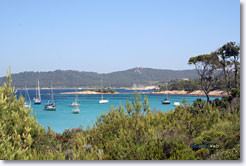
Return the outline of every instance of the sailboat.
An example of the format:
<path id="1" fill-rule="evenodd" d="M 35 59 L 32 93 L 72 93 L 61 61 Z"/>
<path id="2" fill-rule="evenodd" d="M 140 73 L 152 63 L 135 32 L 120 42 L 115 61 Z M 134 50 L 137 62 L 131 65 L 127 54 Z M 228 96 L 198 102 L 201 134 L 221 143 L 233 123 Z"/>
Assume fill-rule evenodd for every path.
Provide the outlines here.
<path id="1" fill-rule="evenodd" d="M 81 105 L 78 103 L 78 95 L 75 96 L 75 101 L 71 104 L 69 105 L 72 107 L 77 107 Z"/>
<path id="2" fill-rule="evenodd" d="M 170 104 L 170 101 L 168 99 L 168 93 L 166 97 L 163 101 L 162 99 L 162 104 Z M 166 91 L 167 89 L 167 83 L 166 85 Z"/>
<path id="3" fill-rule="evenodd" d="M 39 79 L 38 81 L 38 85 L 36 89 L 36 97 L 32 100 L 34 100 L 34 104 L 41 104 L 41 97 L 40 92 Z"/>
<path id="4" fill-rule="evenodd" d="M 45 105 L 44 110 L 51 111 L 55 111 L 56 109 L 56 105 L 54 101 L 54 98 L 52 84 L 51 86 L 51 100 L 50 102 L 49 100 L 47 105 Z"/>
<path id="5" fill-rule="evenodd" d="M 77 114 L 81 111 L 80 110 L 77 106 L 76 108 L 71 111 L 75 114 Z"/>
<path id="6" fill-rule="evenodd" d="M 103 98 L 102 87 L 102 78 L 101 80 L 101 100 L 99 100 L 99 104 L 104 104 L 109 102 L 110 101 Z"/>
<path id="7" fill-rule="evenodd" d="M 25 103 L 25 108 L 30 108 L 31 102 L 29 94 L 27 89 L 25 85 L 25 101 L 24 105 Z M 28 98 L 28 102 L 26 101 Z"/>

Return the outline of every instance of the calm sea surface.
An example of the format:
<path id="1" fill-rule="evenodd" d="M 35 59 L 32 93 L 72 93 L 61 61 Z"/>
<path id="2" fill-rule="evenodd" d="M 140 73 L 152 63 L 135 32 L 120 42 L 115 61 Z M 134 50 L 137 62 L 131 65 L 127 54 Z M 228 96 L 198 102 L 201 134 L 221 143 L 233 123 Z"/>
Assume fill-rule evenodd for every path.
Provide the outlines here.
<path id="1" fill-rule="evenodd" d="M 77 128 L 81 126 L 86 129 L 88 125 L 92 126 L 99 116 L 103 113 L 103 114 L 107 113 L 111 106 L 117 106 L 124 105 L 127 99 L 131 100 L 134 96 L 134 91 L 121 89 L 115 89 L 123 94 L 105 94 L 104 98 L 109 100 L 109 103 L 105 104 L 100 104 L 98 103 L 102 95 L 80 95 L 78 96 L 80 104 L 80 114 L 73 114 L 71 110 L 75 108 L 69 106 L 75 99 L 75 95 L 61 95 L 58 93 L 67 92 L 74 92 L 74 89 L 54 89 L 54 97 L 57 107 L 57 111 L 46 111 L 43 109 L 45 104 L 50 100 L 50 90 L 41 90 L 42 104 L 40 105 L 34 105 L 32 100 L 35 96 L 35 90 L 28 90 L 32 102 L 32 106 L 34 114 L 36 113 L 36 117 L 38 122 L 46 128 L 46 130 L 49 125 L 56 133 L 62 133 L 66 129 Z M 161 100 L 163 100 L 167 95 L 145 94 L 148 98 L 150 104 L 150 108 L 160 110 L 163 112 L 174 110 L 175 106 L 173 104 L 174 101 L 178 101 L 181 103 L 183 99 L 184 99 L 191 103 L 198 98 L 207 99 L 204 97 L 195 96 L 177 95 L 169 95 L 168 97 L 171 102 L 170 106 L 161 104 Z M 18 97 L 22 93 L 23 97 L 25 93 L 24 90 L 18 90 L 17 95 Z M 216 98 L 211 97 L 212 100 Z M 145 92 L 150 92 L 148 91 L 142 91 Z"/>

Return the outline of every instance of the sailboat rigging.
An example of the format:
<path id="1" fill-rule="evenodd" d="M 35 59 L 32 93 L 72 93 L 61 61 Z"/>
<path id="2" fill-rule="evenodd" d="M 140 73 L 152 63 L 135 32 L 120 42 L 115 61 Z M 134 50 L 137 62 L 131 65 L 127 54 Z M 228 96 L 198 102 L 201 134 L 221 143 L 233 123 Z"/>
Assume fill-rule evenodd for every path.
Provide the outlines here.
<path id="1" fill-rule="evenodd" d="M 109 101 L 109 100 L 104 99 L 103 96 L 102 83 L 102 78 L 101 80 L 101 100 L 99 100 L 99 104 L 102 104 L 110 102 Z"/>
<path id="2" fill-rule="evenodd" d="M 162 104 L 170 104 L 170 101 L 168 99 L 168 92 L 167 95 L 165 99 L 163 101 L 162 99 Z M 166 92 L 167 90 L 167 84 L 169 83 L 166 83 Z"/>
<path id="3" fill-rule="evenodd" d="M 50 111 L 55 111 L 56 109 L 56 105 L 54 101 L 54 97 L 52 85 L 51 86 L 51 101 L 48 101 L 47 105 L 45 105 L 44 109 Z"/>
<path id="4" fill-rule="evenodd" d="M 25 85 L 25 108 L 29 108 L 31 106 L 31 102 L 29 94 L 27 89 Z M 28 99 L 28 103 L 27 101 Z"/>
<path id="5" fill-rule="evenodd" d="M 39 79 L 38 82 L 38 86 L 36 88 L 36 97 L 32 100 L 34 100 L 34 104 L 41 104 L 41 97 L 40 92 Z"/>
<path id="6" fill-rule="evenodd" d="M 75 101 L 71 104 L 69 105 L 72 107 L 79 107 L 80 105 L 78 102 L 78 95 L 75 95 Z"/>

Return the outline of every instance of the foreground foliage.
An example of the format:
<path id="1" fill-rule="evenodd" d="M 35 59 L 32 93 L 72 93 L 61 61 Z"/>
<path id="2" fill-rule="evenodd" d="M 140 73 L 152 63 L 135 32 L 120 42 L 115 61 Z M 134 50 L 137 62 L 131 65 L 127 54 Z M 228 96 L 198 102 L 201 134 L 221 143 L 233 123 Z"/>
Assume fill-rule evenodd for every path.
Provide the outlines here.
<path id="1" fill-rule="evenodd" d="M 127 102 L 125 106 L 116 107 L 112 107 L 107 114 L 101 115 L 93 127 L 87 130 L 77 129 L 67 130 L 62 134 L 57 134 L 50 129 L 46 130 L 36 122 L 35 117 L 31 116 L 31 110 L 24 107 L 24 100 L 22 96 L 18 101 L 16 98 L 14 89 L 11 85 L 11 77 L 9 74 L 7 83 L 0 87 L 0 159 L 5 160 L 88 160 L 188 160 L 205 160 L 209 159 L 222 160 L 235 160 L 240 159 L 240 103 L 239 96 L 230 97 L 216 100 L 212 103 L 207 103 L 202 100 L 198 100 L 191 105 L 184 100 L 184 105 L 176 107 L 176 109 L 167 113 L 150 110 L 147 98 L 141 99 L 140 95 L 136 94 L 134 99 Z"/>

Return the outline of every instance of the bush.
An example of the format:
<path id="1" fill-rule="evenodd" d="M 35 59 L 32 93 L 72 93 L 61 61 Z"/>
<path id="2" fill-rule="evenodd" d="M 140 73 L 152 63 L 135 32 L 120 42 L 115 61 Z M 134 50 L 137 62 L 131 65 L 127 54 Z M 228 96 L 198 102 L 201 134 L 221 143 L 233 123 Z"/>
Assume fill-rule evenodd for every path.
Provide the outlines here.
<path id="1" fill-rule="evenodd" d="M 158 111 L 150 111 L 148 100 L 145 96 L 143 103 L 141 101 L 141 96 L 137 93 L 131 102 L 127 101 L 125 106 L 115 107 L 111 107 L 108 113 L 100 116 L 94 126 L 87 130 L 77 129 L 67 130 L 62 134 L 57 134 L 49 128 L 47 131 L 35 121 L 35 117 L 32 116 L 32 110 L 25 108 L 23 96 L 16 100 L 15 90 L 11 86 L 11 76 L 7 75 L 8 82 L 0 88 L 0 159 L 5 160 L 108 160 L 198 160 L 202 159 L 235 160 L 240 159 L 240 100 L 233 99 L 230 105 L 226 104 L 228 101 L 225 97 L 221 100 L 216 100 L 213 104 L 207 103 L 202 100 L 198 100 L 191 104 L 186 103 L 185 106 L 176 107 L 175 110 L 165 113 Z M 190 145 L 214 145 L 209 148 L 200 147 L 194 148 Z"/>

